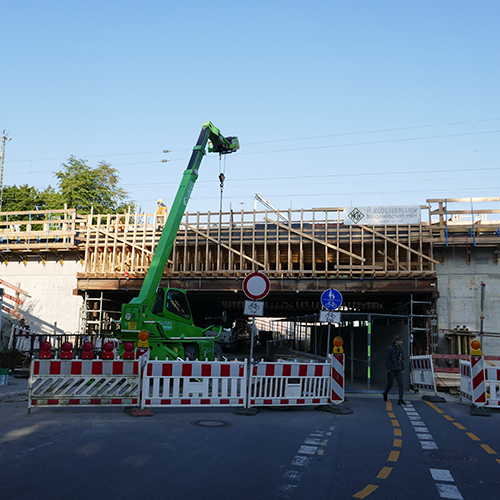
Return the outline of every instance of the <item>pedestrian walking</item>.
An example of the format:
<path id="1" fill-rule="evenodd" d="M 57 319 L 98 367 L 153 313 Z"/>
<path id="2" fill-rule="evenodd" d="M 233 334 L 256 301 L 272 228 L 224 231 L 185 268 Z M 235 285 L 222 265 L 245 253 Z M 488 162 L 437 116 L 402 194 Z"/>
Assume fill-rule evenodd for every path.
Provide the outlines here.
<path id="1" fill-rule="evenodd" d="M 398 386 L 399 396 L 398 404 L 404 406 L 407 404 L 403 399 L 404 395 L 403 379 L 404 369 L 404 355 L 402 347 L 403 339 L 399 336 L 395 336 L 391 344 L 387 350 L 385 360 L 387 371 L 387 376 L 388 382 L 383 394 L 383 400 L 387 401 L 389 392 L 393 386 L 394 378 L 396 378 Z"/>

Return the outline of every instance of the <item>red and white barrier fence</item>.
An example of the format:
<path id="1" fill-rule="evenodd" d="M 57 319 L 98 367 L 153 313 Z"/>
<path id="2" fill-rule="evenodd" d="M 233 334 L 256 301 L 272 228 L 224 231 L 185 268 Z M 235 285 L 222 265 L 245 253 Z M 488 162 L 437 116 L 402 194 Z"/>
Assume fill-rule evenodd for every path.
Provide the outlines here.
<path id="1" fill-rule="evenodd" d="M 121 405 L 130 406 L 139 404 L 140 375 L 141 377 L 140 360 L 65 360 L 40 359 L 32 361 L 28 389 L 29 399 L 28 408 L 53 405 L 62 406 L 92 406 L 96 405 L 107 406 Z"/>
<path id="2" fill-rule="evenodd" d="M 418 356 L 410 356 L 410 378 L 414 389 L 423 390 L 429 390 L 437 394 L 432 356 L 433 355 L 422 355 Z"/>
<path id="3" fill-rule="evenodd" d="M 147 362 L 143 378 L 141 407 L 182 406 L 244 406 L 246 393 L 247 367 L 246 361 L 242 362 L 174 361 L 160 361 L 156 360 Z"/>
<path id="4" fill-rule="evenodd" d="M 332 354 L 331 357 L 332 368 L 331 379 L 331 402 L 334 404 L 339 404 L 343 402 L 345 398 L 345 368 L 344 361 L 345 359 L 344 354 Z"/>
<path id="5" fill-rule="evenodd" d="M 247 361 L 169 361 L 149 360 L 143 355 L 140 360 L 126 359 L 121 360 L 107 359 L 37 359 L 32 362 L 29 384 L 29 408 L 48 405 L 73 406 L 113 405 L 150 407 L 213 406 L 226 406 L 231 407 L 316 405 L 333 403 L 338 404 L 344 401 L 344 354 L 333 354 L 326 363 L 304 363 L 296 362 L 258 363 L 252 367 L 252 374 L 248 373 Z"/>
<path id="6" fill-rule="evenodd" d="M 460 367 L 461 378 L 460 383 L 460 398 L 468 401 L 477 406 L 487 406 L 496 407 L 500 406 L 500 368 L 496 367 L 485 367 L 484 356 L 470 356 L 470 362 L 461 360 Z"/>
<path id="7" fill-rule="evenodd" d="M 485 380 L 487 396 L 487 405 L 496 407 L 500 406 L 500 368 L 494 367 L 486 367 L 485 370 Z"/>
<path id="8" fill-rule="evenodd" d="M 11 331 L 8 348 L 11 350 L 15 347 L 15 350 L 21 352 L 30 352 L 32 348 L 36 350 L 40 348 L 40 343 L 44 340 L 45 336 L 43 333 L 39 332 L 32 331 L 32 330 L 13 325 Z"/>
<path id="9" fill-rule="evenodd" d="M 471 367 L 472 395 L 472 402 L 477 406 L 482 406 L 487 404 L 486 389 L 485 377 L 484 368 L 484 357 L 471 355 L 470 359 Z"/>
<path id="10" fill-rule="evenodd" d="M 333 394 L 337 403 L 343 401 L 343 381 L 339 384 L 339 377 L 336 377 L 335 394 L 332 387 L 332 360 L 325 363 L 301 363 L 297 362 L 285 363 L 259 363 L 253 366 L 249 390 L 249 406 L 275 406 L 316 405 L 331 403 Z M 336 373 L 343 372 L 343 363 L 336 358 Z M 343 355 L 336 355 L 341 356 L 343 361 Z"/>

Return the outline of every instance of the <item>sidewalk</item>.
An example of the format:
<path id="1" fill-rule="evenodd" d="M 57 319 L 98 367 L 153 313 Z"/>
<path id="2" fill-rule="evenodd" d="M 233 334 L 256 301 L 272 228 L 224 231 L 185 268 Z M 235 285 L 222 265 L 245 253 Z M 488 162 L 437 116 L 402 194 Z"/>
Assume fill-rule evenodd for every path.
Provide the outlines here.
<path id="1" fill-rule="evenodd" d="M 27 395 L 28 381 L 28 377 L 15 377 L 9 374 L 8 380 L 8 384 L 0 386 L 0 400 L 4 398 L 13 396 L 18 395 Z"/>

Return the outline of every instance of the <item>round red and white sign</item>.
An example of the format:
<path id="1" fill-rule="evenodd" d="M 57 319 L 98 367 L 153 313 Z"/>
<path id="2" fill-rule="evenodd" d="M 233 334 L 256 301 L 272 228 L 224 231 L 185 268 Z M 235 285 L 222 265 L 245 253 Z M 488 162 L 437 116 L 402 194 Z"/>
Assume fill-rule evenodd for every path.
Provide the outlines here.
<path id="1" fill-rule="evenodd" d="M 246 296 L 250 299 L 256 301 L 260 300 L 266 297 L 270 290 L 271 286 L 269 278 L 264 274 L 258 271 L 255 271 L 246 276 L 243 282 L 243 290 Z"/>

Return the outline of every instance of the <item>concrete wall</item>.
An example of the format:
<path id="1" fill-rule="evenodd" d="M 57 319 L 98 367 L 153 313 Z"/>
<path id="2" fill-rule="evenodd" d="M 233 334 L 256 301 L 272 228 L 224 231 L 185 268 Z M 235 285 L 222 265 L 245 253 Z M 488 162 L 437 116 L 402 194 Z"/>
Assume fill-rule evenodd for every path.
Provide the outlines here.
<path id="1" fill-rule="evenodd" d="M 0 263 L 0 278 L 28 292 L 31 298 L 21 297 L 24 301 L 23 305 L 19 306 L 19 310 L 24 316 L 27 324 L 33 330 L 51 333 L 76 332 L 78 328 L 80 308 L 82 304 L 82 297 L 73 295 L 73 291 L 77 286 L 76 274 L 83 271 L 83 266 L 75 254 L 65 253 L 63 260 L 58 260 L 55 254 L 48 253 L 44 264 L 38 254 L 29 255 L 26 266 L 19 255 L 11 256 L 8 261 Z M 4 286 L 5 292 L 15 297 L 15 292 Z M 4 300 L 7 305 L 12 303 L 8 300 Z M 4 317 L 9 315 L 3 313 Z"/>
<path id="2" fill-rule="evenodd" d="M 470 261 L 466 259 L 466 249 L 463 247 L 457 248 L 451 241 L 449 246 L 443 250 L 444 263 L 436 266 L 439 297 L 437 301 L 438 329 L 454 329 L 457 325 L 466 326 L 471 331 L 480 331 L 481 323 L 481 284 L 484 283 L 484 319 L 483 332 L 499 333 L 498 338 L 486 335 L 483 339 L 483 353 L 499 355 L 500 351 L 500 264 L 495 253 L 496 247 L 484 248 L 469 247 Z M 439 340 L 439 349 L 446 353 L 447 341 L 442 334 Z"/>

